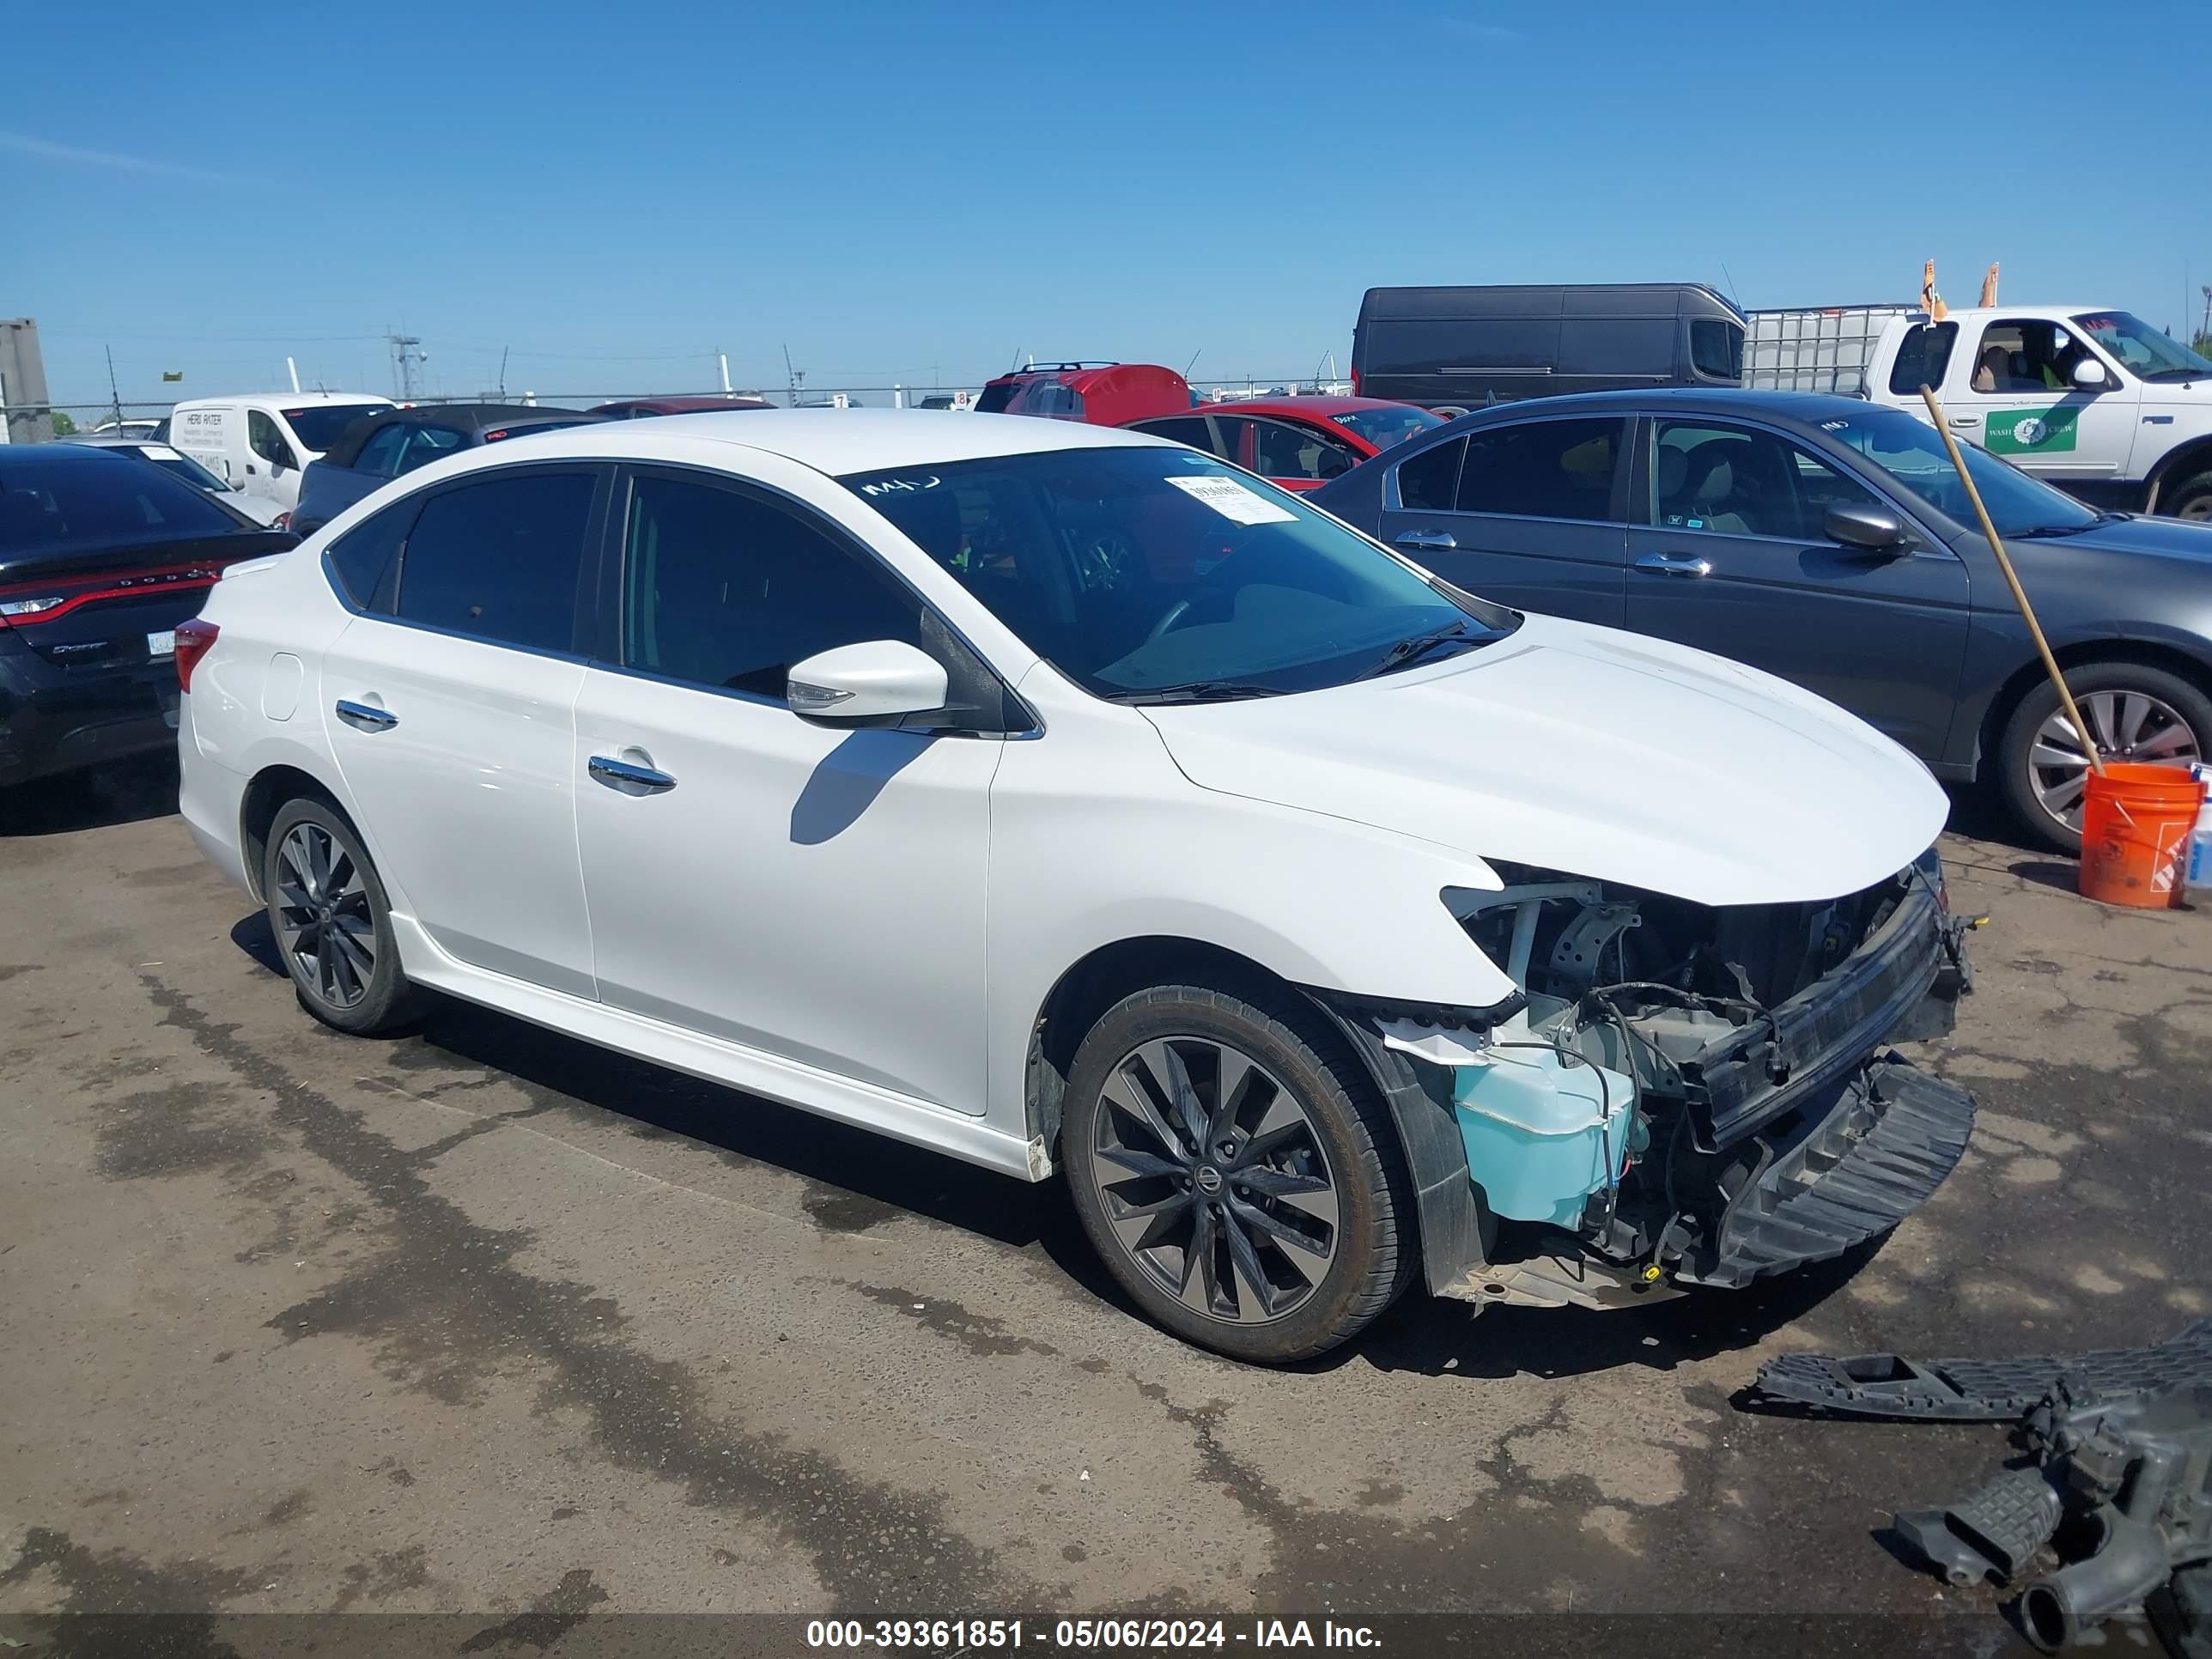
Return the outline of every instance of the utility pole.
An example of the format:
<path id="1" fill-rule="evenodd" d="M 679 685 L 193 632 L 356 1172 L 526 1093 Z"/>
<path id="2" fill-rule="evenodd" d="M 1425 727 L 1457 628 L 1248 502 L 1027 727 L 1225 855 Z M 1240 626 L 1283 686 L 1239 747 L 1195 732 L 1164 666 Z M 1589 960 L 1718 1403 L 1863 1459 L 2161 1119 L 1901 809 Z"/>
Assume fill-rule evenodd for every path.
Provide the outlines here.
<path id="1" fill-rule="evenodd" d="M 497 381 L 497 386 L 500 400 L 504 403 L 506 398 L 505 373 L 510 348 L 503 345 Z"/>
<path id="2" fill-rule="evenodd" d="M 787 365 L 787 403 L 789 407 L 797 408 L 799 402 L 799 393 L 803 387 L 805 372 L 793 369 L 787 343 L 782 348 Z"/>
<path id="3" fill-rule="evenodd" d="M 117 431 L 120 434 L 122 419 L 119 400 L 112 361 L 112 347 L 104 347 L 111 384 L 112 416 Z"/>
<path id="4" fill-rule="evenodd" d="M 413 404 L 416 396 L 416 367 L 427 360 L 427 354 L 422 351 L 420 337 L 395 332 L 386 337 L 392 355 L 396 388 L 402 404 Z"/>

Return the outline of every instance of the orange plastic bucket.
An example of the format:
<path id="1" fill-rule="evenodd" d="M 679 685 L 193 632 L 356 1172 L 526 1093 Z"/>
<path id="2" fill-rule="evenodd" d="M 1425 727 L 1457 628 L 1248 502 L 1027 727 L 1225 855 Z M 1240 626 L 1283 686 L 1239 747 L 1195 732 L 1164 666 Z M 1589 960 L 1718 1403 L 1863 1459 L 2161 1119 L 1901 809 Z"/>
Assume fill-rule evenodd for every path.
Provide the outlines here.
<path id="1" fill-rule="evenodd" d="M 2203 799 L 2202 787 L 2185 768 L 2137 763 L 2106 763 L 2101 777 L 2093 770 L 2087 779 L 2078 886 L 2082 896 L 2115 905 L 2158 908 L 2179 903 L 2188 841 Z"/>

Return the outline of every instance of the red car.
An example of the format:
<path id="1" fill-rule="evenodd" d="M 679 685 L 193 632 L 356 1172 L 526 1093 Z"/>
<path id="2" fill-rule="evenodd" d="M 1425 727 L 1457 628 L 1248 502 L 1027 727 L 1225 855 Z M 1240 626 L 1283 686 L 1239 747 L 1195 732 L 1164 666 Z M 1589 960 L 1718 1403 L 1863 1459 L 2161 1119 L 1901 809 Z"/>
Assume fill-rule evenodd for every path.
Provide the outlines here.
<path id="1" fill-rule="evenodd" d="M 1443 423 L 1443 416 L 1414 405 L 1351 396 L 1307 396 L 1212 404 L 1172 415 L 1147 416 L 1121 422 L 1133 429 L 1165 437 L 1221 457 L 1293 490 L 1314 489 L 1391 445 Z"/>
<path id="2" fill-rule="evenodd" d="M 615 418 L 641 418 L 696 412 L 767 409 L 774 406 L 764 399 L 746 397 L 688 396 L 623 400 L 596 405 L 586 413 Z"/>
<path id="3" fill-rule="evenodd" d="M 1142 417 L 1193 409 L 1199 402 L 1182 374 L 1158 365 L 1079 362 L 1030 366 L 988 381 L 975 406 L 975 412 L 1033 415 L 1111 426 L 1128 425 Z"/>

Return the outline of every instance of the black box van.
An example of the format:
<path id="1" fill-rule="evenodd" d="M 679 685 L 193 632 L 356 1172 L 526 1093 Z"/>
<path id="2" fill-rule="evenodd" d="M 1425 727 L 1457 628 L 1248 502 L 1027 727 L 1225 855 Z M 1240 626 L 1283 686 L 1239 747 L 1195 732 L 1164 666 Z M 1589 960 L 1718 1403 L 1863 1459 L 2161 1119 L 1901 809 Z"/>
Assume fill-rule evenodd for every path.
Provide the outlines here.
<path id="1" fill-rule="evenodd" d="M 1740 385 L 1747 321 L 1741 309 L 1703 283 L 1375 288 L 1366 291 L 1354 337 L 1352 376 L 1359 395 L 1431 406 L 1468 408 L 1496 401 L 1579 392 L 1670 385 Z"/>

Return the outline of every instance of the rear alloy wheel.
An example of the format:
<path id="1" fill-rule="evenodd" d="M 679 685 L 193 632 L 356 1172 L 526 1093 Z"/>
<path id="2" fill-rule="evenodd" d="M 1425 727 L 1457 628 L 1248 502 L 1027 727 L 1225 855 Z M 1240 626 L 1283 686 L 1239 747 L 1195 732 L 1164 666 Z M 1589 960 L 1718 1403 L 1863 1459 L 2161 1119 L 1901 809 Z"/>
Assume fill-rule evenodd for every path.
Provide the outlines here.
<path id="1" fill-rule="evenodd" d="M 273 934 L 303 1006 L 318 1018 L 349 1033 L 369 1036 L 402 1024 L 419 1011 L 420 995 L 401 973 L 385 891 L 356 835 L 337 813 L 319 800 L 295 800 L 279 811 L 268 835 L 263 885 Z"/>
<path id="2" fill-rule="evenodd" d="M 2212 744 L 2212 702 L 2193 684 L 2166 671 L 2134 664 L 2106 662 L 2068 669 L 2066 681 L 2101 760 L 2185 767 L 2202 760 Z M 2047 681 L 2039 681 L 2008 721 L 2002 748 L 2003 787 L 2017 817 L 2037 838 L 2064 851 L 2078 853 L 2089 762 L 2087 749 Z"/>
<path id="3" fill-rule="evenodd" d="M 1076 1207 L 1109 1269 L 1149 1314 L 1185 1338 L 1240 1358 L 1276 1363 L 1313 1356 L 1346 1341 L 1385 1308 L 1401 1282 L 1402 1164 L 1386 1115 L 1372 1125 L 1366 1079 L 1347 1054 L 1323 1059 L 1328 1035 L 1214 992 L 1176 986 L 1139 994 L 1109 1012 L 1085 1042 L 1073 1066 L 1062 1143 Z"/>

